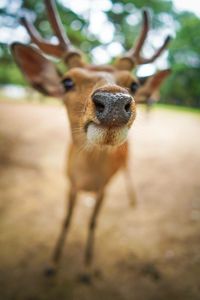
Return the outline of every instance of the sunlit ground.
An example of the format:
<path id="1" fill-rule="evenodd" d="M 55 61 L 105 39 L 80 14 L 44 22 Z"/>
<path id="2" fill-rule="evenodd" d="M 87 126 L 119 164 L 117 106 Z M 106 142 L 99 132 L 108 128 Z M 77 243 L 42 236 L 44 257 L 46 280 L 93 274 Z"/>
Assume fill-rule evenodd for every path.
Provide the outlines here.
<path id="1" fill-rule="evenodd" d="M 119 173 L 112 181 L 107 189 L 106 200 L 99 221 L 96 244 L 96 253 L 94 269 L 99 271 L 91 286 L 85 286 L 77 281 L 77 276 L 82 268 L 83 252 L 86 237 L 87 225 L 94 201 L 87 195 L 81 194 L 58 274 L 55 278 L 45 279 L 42 272 L 47 262 L 59 231 L 64 213 L 65 201 L 65 191 L 69 188 L 65 176 L 65 155 L 70 136 L 64 108 L 58 105 L 23 104 L 0 102 L 0 272 L 0 299 L 39 300 L 73 299 L 100 300 L 104 299 L 129 300 L 176 300 L 196 300 L 200 298 L 200 181 L 200 141 L 199 137 L 200 119 L 198 114 L 159 109 L 153 110 L 148 117 L 144 111 L 140 110 L 130 137 L 131 145 L 131 169 L 138 197 L 138 205 L 134 210 L 129 207 L 123 174 Z"/>

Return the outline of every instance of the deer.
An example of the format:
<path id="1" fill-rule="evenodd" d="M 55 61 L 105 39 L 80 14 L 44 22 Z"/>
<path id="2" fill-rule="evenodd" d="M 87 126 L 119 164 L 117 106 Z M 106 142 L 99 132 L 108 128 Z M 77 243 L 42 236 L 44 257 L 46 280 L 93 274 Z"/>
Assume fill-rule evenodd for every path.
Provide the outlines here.
<path id="1" fill-rule="evenodd" d="M 62 225 L 60 234 L 56 243 L 50 263 L 46 271 L 46 275 L 51 275 L 56 273 L 63 251 L 64 244 L 70 228 L 78 193 L 82 191 L 90 192 L 95 195 L 95 202 L 89 224 L 84 260 L 84 265 L 87 270 L 91 267 L 94 255 L 95 234 L 99 215 L 105 196 L 105 189 L 112 177 L 120 170 L 127 170 L 129 152 L 128 133 L 135 120 L 136 114 L 136 104 L 147 103 L 152 94 L 158 89 L 163 81 L 170 73 L 169 69 L 159 71 L 142 82 L 132 72 L 135 67 L 153 62 L 157 59 L 166 48 L 170 40 L 168 35 L 158 50 L 149 58 L 142 57 L 141 52 L 149 30 L 149 16 L 147 11 L 143 9 L 143 25 L 135 46 L 122 56 L 117 58 L 112 65 L 96 65 L 87 63 L 83 58 L 83 54 L 71 44 L 62 24 L 54 0 L 44 0 L 48 16 L 52 29 L 58 40 L 57 44 L 53 44 L 42 37 L 32 23 L 25 16 L 20 19 L 29 34 L 32 45 L 16 42 L 11 45 L 11 52 L 18 66 L 31 86 L 42 94 L 59 98 L 64 104 L 66 108 L 70 125 L 72 140 L 67 161 L 67 175 L 70 185 L 67 197 L 67 211 Z M 62 75 L 50 57 L 61 59 L 65 64 L 68 70 Z M 130 200 L 132 204 L 137 203 L 132 181 L 128 185 Z M 127 183 L 131 179 L 127 175 Z"/>

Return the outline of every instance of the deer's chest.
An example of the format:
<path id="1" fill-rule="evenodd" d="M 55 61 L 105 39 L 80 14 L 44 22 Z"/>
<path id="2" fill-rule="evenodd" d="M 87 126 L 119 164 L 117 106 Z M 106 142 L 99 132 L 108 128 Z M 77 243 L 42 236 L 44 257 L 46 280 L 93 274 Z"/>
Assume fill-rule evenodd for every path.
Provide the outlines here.
<path id="1" fill-rule="evenodd" d="M 68 164 L 67 169 L 69 178 L 78 190 L 91 191 L 97 191 L 104 188 L 105 186 L 111 178 L 121 167 L 125 165 L 127 157 L 127 152 L 125 147 L 111 152 L 106 151 L 94 152 L 77 152 L 72 148 L 69 155 L 68 160 Z"/>

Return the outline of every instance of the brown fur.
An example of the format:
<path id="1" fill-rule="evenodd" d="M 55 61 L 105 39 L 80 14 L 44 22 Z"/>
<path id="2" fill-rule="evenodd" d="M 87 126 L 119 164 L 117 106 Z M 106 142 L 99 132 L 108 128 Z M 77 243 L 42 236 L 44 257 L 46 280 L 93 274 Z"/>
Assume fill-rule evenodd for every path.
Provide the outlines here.
<path id="1" fill-rule="evenodd" d="M 73 78 L 77 85 L 77 90 L 67 93 L 64 100 L 71 126 L 73 140 L 68 161 L 67 173 L 73 185 L 77 191 L 82 190 L 95 192 L 97 193 L 103 190 L 110 179 L 121 167 L 125 166 L 127 160 L 128 146 L 127 141 L 122 145 L 113 148 L 109 147 L 103 147 L 95 146 L 91 147 L 87 146 L 87 142 L 85 136 L 85 125 L 91 121 L 98 122 L 95 114 L 94 105 L 91 99 L 92 92 L 101 90 L 113 93 L 118 92 L 127 92 L 129 86 L 128 83 L 136 79 L 128 72 L 113 71 L 105 72 L 105 65 L 102 68 L 98 67 L 98 71 L 92 71 L 73 69 L 63 76 L 64 78 L 68 77 Z M 133 101 L 132 108 L 132 117 L 129 122 L 130 127 L 135 117 L 135 105 Z M 107 142 L 109 146 L 109 139 Z"/>

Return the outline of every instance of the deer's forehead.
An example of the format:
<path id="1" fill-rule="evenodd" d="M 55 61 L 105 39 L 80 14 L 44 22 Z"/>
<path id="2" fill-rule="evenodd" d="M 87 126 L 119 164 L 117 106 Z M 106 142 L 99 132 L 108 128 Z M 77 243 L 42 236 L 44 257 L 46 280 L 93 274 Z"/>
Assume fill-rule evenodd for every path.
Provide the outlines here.
<path id="1" fill-rule="evenodd" d="M 81 82 L 86 80 L 89 81 L 93 81 L 95 82 L 99 80 L 104 80 L 110 83 L 114 83 L 114 82 L 122 80 L 122 81 L 126 81 L 136 78 L 128 71 L 120 71 L 108 66 L 109 67 L 93 67 L 86 69 L 88 68 L 76 68 L 72 69 L 64 75 L 64 78 L 69 77 L 71 77 Z"/>

